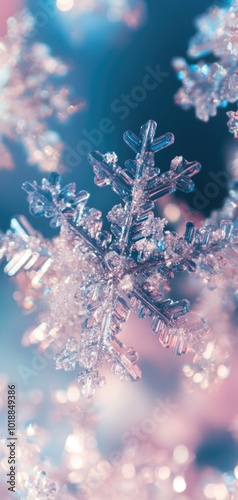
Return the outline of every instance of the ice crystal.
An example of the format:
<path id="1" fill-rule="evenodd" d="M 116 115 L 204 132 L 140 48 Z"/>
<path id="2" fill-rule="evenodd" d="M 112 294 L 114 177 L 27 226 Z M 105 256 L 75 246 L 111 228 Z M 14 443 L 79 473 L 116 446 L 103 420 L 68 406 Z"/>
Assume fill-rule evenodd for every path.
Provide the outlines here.
<path id="1" fill-rule="evenodd" d="M 237 94 L 238 76 L 237 72 L 238 50 L 237 23 L 238 23 L 237 8 L 238 5 L 237 0 L 231 0 L 227 6 L 222 8 L 215 6 L 210 9 L 207 13 L 198 18 L 196 25 L 198 32 L 191 40 L 189 46 L 188 55 L 197 59 L 209 54 L 216 58 L 216 62 L 207 62 L 204 60 L 199 60 L 193 64 L 188 64 L 185 59 L 181 58 L 174 59 L 173 64 L 179 78 L 182 82 L 183 86 L 179 89 L 175 96 L 175 102 L 185 109 L 195 107 L 196 116 L 203 121 L 208 121 L 210 117 L 216 115 L 218 107 L 225 107 L 230 103 L 237 103 Z M 237 137 L 236 112 L 230 112 L 228 115 L 230 119 L 228 123 L 230 131 Z"/>
<path id="2" fill-rule="evenodd" d="M 100 187 L 110 185 L 121 199 L 121 203 L 113 207 L 107 216 L 110 223 L 110 232 L 103 230 L 101 212 L 87 205 L 89 194 L 85 191 L 77 192 L 74 182 L 62 188 L 59 174 L 51 174 L 49 180 L 43 179 L 40 186 L 35 182 L 27 182 L 22 186 L 28 195 L 31 215 L 48 217 L 52 227 L 60 227 L 60 234 L 50 242 L 36 234 L 24 220 L 13 219 L 12 230 L 2 237 L 2 254 L 8 261 L 5 270 L 10 276 L 16 276 L 20 290 L 16 297 L 25 308 L 29 309 L 40 299 L 44 300 L 47 311 L 42 317 L 42 322 L 25 341 L 40 341 L 45 348 L 52 342 L 57 350 L 55 361 L 57 369 L 72 370 L 79 364 L 80 370 L 78 381 L 82 384 L 84 395 L 91 396 L 96 386 L 104 384 L 101 368 L 105 361 L 109 362 L 114 373 L 124 380 L 137 380 L 141 377 L 140 370 L 136 364 L 138 356 L 133 348 L 128 348 L 119 340 L 118 335 L 131 310 L 136 312 L 140 318 L 150 317 L 152 330 L 166 347 L 172 346 L 177 354 L 185 353 L 189 347 L 196 351 L 200 340 L 209 330 L 204 320 L 187 315 L 190 306 L 186 298 L 175 301 L 167 297 L 175 273 L 187 270 L 191 272 L 197 271 L 208 283 L 213 275 L 221 274 L 224 262 L 236 257 L 236 228 L 231 221 L 221 219 L 217 228 L 209 224 L 197 230 L 192 222 L 187 222 L 184 237 L 166 229 L 166 220 L 154 216 L 154 200 L 178 189 L 189 193 L 193 188 L 192 176 L 200 171 L 200 165 L 196 162 L 188 162 L 179 156 L 172 160 L 169 171 L 161 173 L 159 168 L 155 166 L 154 154 L 173 143 L 174 137 L 170 132 L 154 140 L 156 123 L 150 120 L 141 128 L 140 137 L 129 131 L 124 134 L 124 140 L 136 154 L 135 160 L 127 160 L 124 168 L 120 167 L 115 153 L 103 155 L 99 152 L 91 153 L 88 158 L 95 172 L 95 183 Z"/>
<path id="3" fill-rule="evenodd" d="M 69 103 L 69 89 L 62 84 L 68 71 L 67 66 L 58 59 L 52 56 L 47 45 L 40 43 L 30 43 L 34 27 L 33 19 L 27 10 L 21 12 L 17 17 L 8 19 L 8 32 L 6 38 L 0 41 L 0 55 L 1 67 L 0 78 L 1 94 L 0 99 L 1 117 L 0 121 L 1 157 L 1 167 L 12 168 L 13 162 L 9 154 L 5 141 L 6 139 L 20 141 L 24 146 L 29 164 L 38 164 L 42 170 L 50 170 L 58 168 L 63 147 L 63 143 L 57 131 L 49 129 L 48 118 L 53 116 L 59 121 L 66 121 L 71 114 L 79 108 Z"/>

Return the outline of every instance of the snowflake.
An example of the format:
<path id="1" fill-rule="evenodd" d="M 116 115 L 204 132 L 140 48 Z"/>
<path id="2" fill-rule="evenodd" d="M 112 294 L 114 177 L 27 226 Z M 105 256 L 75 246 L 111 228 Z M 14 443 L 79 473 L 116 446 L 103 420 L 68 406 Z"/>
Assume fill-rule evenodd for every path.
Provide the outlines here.
<path id="1" fill-rule="evenodd" d="M 28 11 L 24 10 L 15 18 L 8 19 L 8 30 L 7 37 L 0 42 L 0 59 L 1 63 L 0 82 L 1 89 L 0 104 L 1 113 L 0 128 L 1 143 L 0 147 L 1 153 L 1 167 L 8 168 L 13 168 L 13 161 L 7 149 L 6 140 L 20 141 L 24 146 L 29 164 L 38 164 L 41 169 L 49 171 L 58 167 L 63 147 L 63 143 L 58 133 L 54 130 L 49 129 L 47 119 L 53 116 L 60 121 L 66 121 L 70 115 L 78 109 L 79 105 L 71 105 L 69 101 L 69 89 L 62 86 L 62 81 L 68 70 L 67 66 L 58 59 L 52 56 L 47 45 L 39 43 L 29 44 L 28 37 L 33 33 L 34 21 Z"/>
<path id="2" fill-rule="evenodd" d="M 190 57 L 197 58 L 211 54 L 216 58 L 216 61 L 211 63 L 200 60 L 197 63 L 189 65 L 183 58 L 177 58 L 173 60 L 173 65 L 183 85 L 178 91 L 175 96 L 175 102 L 185 109 L 195 106 L 196 116 L 201 120 L 208 121 L 210 117 L 216 115 L 218 107 L 226 107 L 228 103 L 237 103 L 238 75 L 237 71 L 238 51 L 237 22 L 238 24 L 237 8 L 238 4 L 236 0 L 230 2 L 228 7 L 220 8 L 216 6 L 211 8 L 206 14 L 198 18 L 196 25 L 198 32 L 190 41 L 188 53 Z M 230 120 L 228 123 L 230 131 L 236 136 L 235 125 L 236 113 L 228 114 Z"/>
<path id="3" fill-rule="evenodd" d="M 214 275 L 222 275 L 224 262 L 232 263 L 237 256 L 237 228 L 232 221 L 222 219 L 215 228 L 208 223 L 198 231 L 192 222 L 187 222 L 184 237 L 166 229 L 166 220 L 154 216 L 154 200 L 180 189 L 189 193 L 194 187 L 191 177 L 200 171 L 200 163 L 189 162 L 178 156 L 171 163 L 169 171 L 161 173 L 159 168 L 155 166 L 154 154 L 174 142 L 173 134 L 167 133 L 155 140 L 156 122 L 150 121 L 141 127 L 140 137 L 129 131 L 124 134 L 124 140 L 136 154 L 135 160 L 126 160 L 124 169 L 109 156 L 90 152 L 89 159 L 95 173 L 95 183 L 99 186 L 111 186 L 123 202 L 113 207 L 109 213 L 110 232 L 104 230 L 100 211 L 88 206 L 89 193 L 82 191 L 76 192 L 75 184 L 71 183 L 62 188 L 59 174 L 51 173 L 49 180 L 43 179 L 41 184 L 26 182 L 22 187 L 28 194 L 31 215 L 49 217 L 51 226 L 60 228 L 60 235 L 49 242 L 37 234 L 24 219 L 13 219 L 11 231 L 1 238 L 1 256 L 8 260 L 5 270 L 8 275 L 17 277 L 19 288 L 16 298 L 28 311 L 41 299 L 46 309 L 42 316 L 42 322 L 25 340 L 25 344 L 39 341 L 43 349 L 52 344 L 56 350 L 55 362 L 57 369 L 74 370 L 78 363 L 80 368 L 78 379 L 86 396 L 91 396 L 97 385 L 102 386 L 105 382 L 100 370 L 106 361 L 110 363 L 113 372 L 123 380 L 138 380 L 141 376 L 140 370 L 136 364 L 138 356 L 132 347 L 127 348 L 117 337 L 132 309 L 141 318 L 150 317 L 152 330 L 166 348 L 172 345 L 177 354 L 185 353 L 189 348 L 196 350 L 200 340 L 209 330 L 207 323 L 202 319 L 191 319 L 188 313 L 190 306 L 186 299 L 175 301 L 167 297 L 175 273 L 184 271 L 197 272 L 208 284 Z"/>

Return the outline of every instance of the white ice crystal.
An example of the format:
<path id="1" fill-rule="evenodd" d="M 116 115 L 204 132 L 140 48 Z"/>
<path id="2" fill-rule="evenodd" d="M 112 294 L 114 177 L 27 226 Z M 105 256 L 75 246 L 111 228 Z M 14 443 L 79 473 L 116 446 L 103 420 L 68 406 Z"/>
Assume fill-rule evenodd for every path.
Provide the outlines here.
<path id="1" fill-rule="evenodd" d="M 203 121 L 208 121 L 211 116 L 215 116 L 219 107 L 227 107 L 228 103 L 237 103 L 238 75 L 237 71 L 238 55 L 238 38 L 237 34 L 238 22 L 238 17 L 237 10 L 238 4 L 237 0 L 230 0 L 227 6 L 222 7 L 214 6 L 205 14 L 199 17 L 196 23 L 198 32 L 190 41 L 189 46 L 188 55 L 193 58 L 197 59 L 209 55 L 215 56 L 215 62 L 207 62 L 199 59 L 196 63 L 188 64 L 184 58 L 174 58 L 173 65 L 179 78 L 182 82 L 182 86 L 175 95 L 175 102 L 185 109 L 195 107 L 196 116 Z M 230 119 L 228 123 L 230 132 L 237 138 L 238 131 L 235 112 L 229 112 L 228 115 Z"/>
<path id="2" fill-rule="evenodd" d="M 30 164 L 37 164 L 41 170 L 50 171 L 59 167 L 60 159 L 63 148 L 63 143 L 58 133 L 49 127 L 48 119 L 53 116 L 59 121 L 66 121 L 72 113 L 79 108 L 71 104 L 69 98 L 69 89 L 65 86 L 63 77 L 69 72 L 67 66 L 50 54 L 49 48 L 46 44 L 32 42 L 31 34 L 34 28 L 34 22 L 32 17 L 26 9 L 15 18 L 8 18 L 8 34 L 0 43 L 0 61 L 1 65 L 0 76 L 0 86 L 1 90 L 0 99 L 0 138 L 1 160 L 0 167 L 5 168 L 13 168 L 13 161 L 7 148 L 6 140 L 21 142 L 27 155 L 27 159 Z"/>

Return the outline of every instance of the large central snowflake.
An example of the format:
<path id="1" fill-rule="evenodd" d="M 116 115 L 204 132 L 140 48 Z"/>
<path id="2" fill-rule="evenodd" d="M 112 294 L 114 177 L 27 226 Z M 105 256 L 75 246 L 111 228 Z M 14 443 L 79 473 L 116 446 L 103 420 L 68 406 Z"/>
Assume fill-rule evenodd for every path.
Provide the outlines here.
<path id="1" fill-rule="evenodd" d="M 190 303 L 185 299 L 174 301 L 167 297 L 171 282 L 176 272 L 198 270 L 201 276 L 209 282 L 209 277 L 222 271 L 225 259 L 229 260 L 231 245 L 237 245 L 236 231 L 230 221 L 221 220 L 217 226 L 207 225 L 198 231 L 191 222 L 187 222 L 184 237 L 165 229 L 166 221 L 154 215 L 154 200 L 178 189 L 189 193 L 194 187 L 191 177 L 200 171 L 200 163 L 188 162 L 181 157 L 174 158 L 167 172 L 161 173 L 154 161 L 155 153 L 172 144 L 175 139 L 170 132 L 154 140 L 156 123 L 150 120 L 141 129 L 139 138 L 132 132 L 124 133 L 124 140 L 136 154 L 136 159 L 126 161 L 125 168 L 120 167 L 115 153 L 90 153 L 89 158 L 95 173 L 95 182 L 99 187 L 110 185 L 123 202 L 114 206 L 107 216 L 111 226 L 111 232 L 104 231 L 101 212 L 88 206 L 89 193 L 82 191 L 76 192 L 75 184 L 71 183 L 62 188 L 59 175 L 52 173 L 49 180 L 43 179 L 41 184 L 26 182 L 22 187 L 28 194 L 31 215 L 50 217 L 51 227 L 60 227 L 60 235 L 49 242 L 34 231 L 24 219 L 12 219 L 12 230 L 2 237 L 2 254 L 8 262 L 4 270 L 11 276 L 17 276 L 20 291 L 14 296 L 28 311 L 38 299 L 42 299 L 48 311 L 43 314 L 41 323 L 34 331 L 25 335 L 25 344 L 40 341 L 43 349 L 52 343 L 57 351 L 55 360 L 57 369 L 73 370 L 79 362 L 80 370 L 78 378 L 86 395 L 92 395 L 96 386 L 105 383 L 100 370 L 105 361 L 110 362 L 114 373 L 124 380 L 139 380 L 141 371 L 136 364 L 138 356 L 133 348 L 127 348 L 117 337 L 131 310 L 135 311 L 140 318 L 151 317 L 152 330 L 166 347 L 172 346 L 177 354 L 185 353 L 189 347 L 198 352 L 203 346 L 201 340 L 208 329 L 206 322 L 189 314 Z"/>

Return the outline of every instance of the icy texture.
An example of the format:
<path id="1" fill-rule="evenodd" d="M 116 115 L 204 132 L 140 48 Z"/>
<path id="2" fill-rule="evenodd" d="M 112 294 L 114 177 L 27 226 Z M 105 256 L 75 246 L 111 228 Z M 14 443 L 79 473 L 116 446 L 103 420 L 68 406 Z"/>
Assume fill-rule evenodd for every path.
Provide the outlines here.
<path id="1" fill-rule="evenodd" d="M 194 64 L 188 64 L 184 58 L 177 58 L 173 60 L 173 65 L 183 85 L 178 91 L 175 96 L 175 102 L 184 109 L 188 109 L 194 106 L 197 117 L 204 121 L 208 121 L 210 117 L 216 115 L 218 107 L 227 107 L 228 103 L 237 103 L 238 77 L 237 71 L 238 53 L 238 38 L 237 34 L 238 22 L 237 8 L 238 4 L 237 0 L 230 1 L 227 7 L 221 8 L 217 6 L 213 7 L 196 21 L 197 33 L 190 41 L 189 46 L 188 55 L 197 59 L 207 55 L 211 55 L 215 57 L 216 61 L 211 63 L 203 60 L 199 60 Z M 230 119 L 229 124 L 229 130 L 237 137 L 237 127 L 235 123 L 236 116 L 235 113 L 227 113 Z"/>
<path id="2" fill-rule="evenodd" d="M 32 43 L 32 35 L 34 28 L 34 21 L 28 11 L 24 10 L 17 17 L 8 19 L 8 30 L 7 37 L 0 42 L 0 61 L 1 65 L 0 78 L 0 86 L 1 90 L 0 101 L 1 116 L 0 121 L 0 143 L 1 158 L 0 167 L 5 168 L 13 168 L 13 162 L 6 146 L 5 139 L 21 141 L 27 155 L 27 159 L 30 164 L 38 164 L 41 169 L 47 171 L 58 168 L 63 144 L 62 140 L 57 132 L 49 128 L 48 119 L 53 116 L 57 121 L 66 121 L 72 113 L 77 110 L 78 106 L 70 104 L 69 97 L 69 90 L 63 83 L 68 72 L 68 67 L 58 59 L 52 56 L 47 45 L 39 43 Z"/>
<path id="3" fill-rule="evenodd" d="M 201 169 L 197 162 L 188 162 L 181 157 L 173 158 L 169 171 L 161 173 L 154 161 L 154 154 L 173 143 L 173 135 L 168 133 L 155 140 L 156 123 L 150 120 L 141 129 L 139 138 L 132 132 L 124 133 L 124 139 L 136 154 L 135 160 L 127 160 L 124 168 L 120 167 L 115 153 L 90 153 L 89 158 L 95 173 L 95 181 L 98 186 L 111 186 L 121 199 L 121 203 L 112 208 L 107 217 L 111 224 L 111 232 L 103 231 L 101 213 L 87 205 L 89 194 L 85 191 L 77 191 L 74 182 L 62 188 L 58 174 L 51 174 L 49 180 L 43 179 L 41 184 L 26 182 L 23 187 L 28 194 L 31 215 L 48 217 L 52 227 L 60 227 L 60 235 L 52 241 L 47 241 L 35 233 L 23 219 L 13 219 L 12 230 L 2 237 L 2 255 L 8 262 L 5 271 L 11 276 L 16 276 L 20 290 L 15 297 L 29 311 L 39 299 L 44 300 L 48 310 L 42 317 L 42 323 L 24 340 L 25 344 L 40 341 L 44 349 L 52 342 L 57 350 L 55 361 L 57 369 L 72 370 L 79 364 L 80 368 L 78 379 L 86 396 L 92 396 L 96 386 L 105 383 L 100 371 L 105 361 L 109 362 L 114 373 L 124 380 L 138 380 L 141 376 L 140 370 L 136 364 L 138 356 L 133 348 L 128 348 L 117 338 L 132 309 L 141 318 L 150 317 L 152 330 L 166 348 L 172 346 L 178 355 L 185 353 L 189 347 L 197 352 L 201 352 L 202 340 L 209 329 L 206 321 L 189 315 L 190 304 L 185 298 L 174 302 L 167 296 L 175 273 L 187 270 L 201 275 L 204 281 L 209 284 L 214 276 L 222 276 L 225 262 L 232 265 L 232 260 L 237 258 L 237 229 L 231 220 L 219 220 L 216 226 L 209 223 L 198 231 L 192 222 L 187 222 L 184 237 L 165 229 L 166 221 L 154 215 L 154 200 L 178 189 L 189 193 L 193 188 L 191 177 Z"/>

